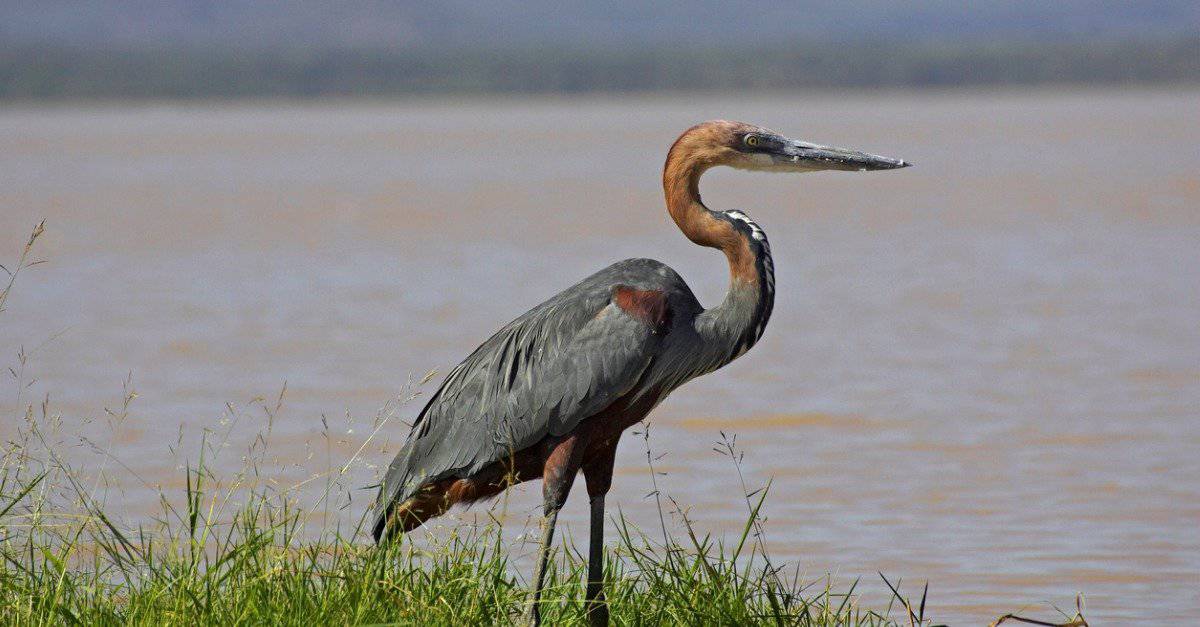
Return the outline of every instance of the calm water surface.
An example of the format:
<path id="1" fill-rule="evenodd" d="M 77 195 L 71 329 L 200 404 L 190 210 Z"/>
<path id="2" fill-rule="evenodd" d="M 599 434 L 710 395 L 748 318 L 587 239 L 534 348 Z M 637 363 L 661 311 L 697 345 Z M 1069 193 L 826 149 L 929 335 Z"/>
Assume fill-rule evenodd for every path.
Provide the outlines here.
<path id="1" fill-rule="evenodd" d="M 366 103 L 102 106 L 0 109 L 0 250 L 9 264 L 37 219 L 49 219 L 39 255 L 50 261 L 24 275 L 0 320 L 0 356 L 11 366 L 20 345 L 32 352 L 21 385 L 5 384 L 0 436 L 12 437 L 23 405 L 49 397 L 69 447 L 85 432 L 129 466 L 108 465 L 109 506 L 133 522 L 154 510 L 155 486 L 179 490 L 177 441 L 189 452 L 205 428 L 226 449 L 217 466 L 232 473 L 286 381 L 287 391 L 271 426 L 272 479 L 285 486 L 346 462 L 368 438 L 379 409 L 432 369 L 445 372 L 495 329 L 536 303 L 613 260 L 652 256 L 678 268 L 706 304 L 718 303 L 726 283 L 723 257 L 681 238 L 664 213 L 658 179 L 665 150 L 678 132 L 696 121 L 722 116 L 765 124 L 793 136 L 903 157 L 918 167 L 890 173 L 784 176 L 714 170 L 703 181 L 709 207 L 745 209 L 768 230 L 776 256 L 779 301 L 764 340 L 742 360 L 679 390 L 653 415 L 649 443 L 661 472 L 659 487 L 687 508 L 699 529 L 728 536 L 739 531 L 745 509 L 734 467 L 711 449 L 724 433 L 737 435 L 749 484 L 773 480 L 766 539 L 773 551 L 814 577 L 830 572 L 882 599 L 877 569 L 911 583 L 930 579 L 932 615 L 957 624 L 979 624 L 1027 605 L 1068 604 L 1083 590 L 1090 617 L 1108 624 L 1200 617 L 1200 91 L 1075 93 L 879 94 Z M 331 501 L 354 519 L 372 496 L 363 489 L 397 449 L 420 401 L 402 406 L 361 454 Z M 626 436 L 611 502 L 649 530 L 657 526 L 643 439 Z M 540 501 L 537 486 L 524 486 L 503 506 L 516 534 Z M 139 394 L 119 430 L 104 428 L 105 408 L 118 409 L 126 376 Z M 586 534 L 586 500 L 577 493 L 567 505 L 568 537 Z"/>

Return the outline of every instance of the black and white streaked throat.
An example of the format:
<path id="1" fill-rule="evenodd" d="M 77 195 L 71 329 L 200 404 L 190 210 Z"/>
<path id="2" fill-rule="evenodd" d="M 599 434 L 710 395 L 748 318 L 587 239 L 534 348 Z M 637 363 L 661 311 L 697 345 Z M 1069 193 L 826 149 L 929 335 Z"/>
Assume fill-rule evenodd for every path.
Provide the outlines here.
<path id="1" fill-rule="evenodd" d="M 739 210 L 731 210 L 723 213 L 731 220 L 744 226 L 751 242 L 751 247 L 756 256 L 756 268 L 760 277 L 759 286 L 760 291 L 758 311 L 754 313 L 755 322 L 749 337 L 745 338 L 743 345 L 738 350 L 739 355 L 747 350 L 762 337 L 773 307 L 775 284 L 774 266 L 769 243 L 765 231 L 745 213 Z"/>

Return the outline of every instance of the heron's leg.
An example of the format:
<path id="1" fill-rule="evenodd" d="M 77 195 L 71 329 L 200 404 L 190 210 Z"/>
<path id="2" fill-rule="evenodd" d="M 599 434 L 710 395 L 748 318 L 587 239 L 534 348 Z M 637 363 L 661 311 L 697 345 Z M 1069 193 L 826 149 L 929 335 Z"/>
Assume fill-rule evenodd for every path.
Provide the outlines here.
<path id="1" fill-rule="evenodd" d="M 540 603 L 546 568 L 548 564 L 558 512 L 561 507 L 556 507 L 552 509 L 547 507 L 541 526 L 541 534 L 539 546 L 539 554 L 534 581 L 534 590 L 532 602 L 528 609 L 527 618 L 530 625 L 540 625 Z"/>
<path id="2" fill-rule="evenodd" d="M 604 574 L 603 570 L 605 507 L 605 497 L 611 485 L 612 474 L 616 449 L 616 441 L 606 447 L 601 454 L 590 460 L 583 468 L 590 500 L 590 534 L 589 561 L 585 595 L 588 621 L 592 627 L 600 627 L 608 624 L 609 612 L 603 593 Z"/>
<path id="3" fill-rule="evenodd" d="M 569 493 L 575 476 L 579 470 L 579 457 L 583 449 L 578 444 L 578 438 L 570 436 L 556 445 L 548 457 L 543 470 L 543 517 L 539 547 L 539 555 L 534 580 L 534 592 L 532 602 L 528 609 L 527 618 L 530 625 L 540 625 L 540 600 L 552 545 L 557 516 Z"/>

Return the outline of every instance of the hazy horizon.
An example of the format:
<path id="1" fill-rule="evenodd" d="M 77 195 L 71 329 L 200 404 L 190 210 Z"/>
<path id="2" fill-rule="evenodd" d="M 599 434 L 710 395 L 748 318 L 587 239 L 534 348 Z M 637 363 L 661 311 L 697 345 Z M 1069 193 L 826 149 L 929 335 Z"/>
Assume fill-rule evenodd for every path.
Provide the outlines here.
<path id="1" fill-rule="evenodd" d="M 176 0 L 154 3 L 85 2 L 32 4 L 6 0 L 0 3 L 0 101 L 114 98 L 207 98 L 351 96 L 487 93 L 615 93 L 696 90 L 757 92 L 815 87 L 909 87 L 1023 84 L 1200 84 L 1200 4 L 1176 1 L 1127 4 L 1076 0 L 1050 4 L 1020 0 L 976 6 L 940 1 L 913 6 L 876 0 L 846 4 L 719 2 L 641 4 L 627 0 L 609 4 L 532 2 L 397 4 L 295 2 L 279 8 L 245 0 L 223 3 Z"/>

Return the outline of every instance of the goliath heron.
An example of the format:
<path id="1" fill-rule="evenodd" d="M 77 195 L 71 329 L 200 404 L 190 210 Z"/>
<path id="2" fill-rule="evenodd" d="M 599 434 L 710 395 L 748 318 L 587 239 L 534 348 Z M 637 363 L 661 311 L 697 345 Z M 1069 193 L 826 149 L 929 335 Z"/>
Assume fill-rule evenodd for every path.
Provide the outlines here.
<path id="1" fill-rule="evenodd" d="M 739 122 L 709 121 L 686 130 L 670 148 L 662 174 L 667 210 L 683 234 L 696 244 L 721 250 L 728 260 L 731 279 L 725 300 L 716 308 L 704 309 L 678 273 L 658 260 L 632 259 L 613 264 L 542 303 L 498 331 L 451 371 L 416 419 L 408 439 L 386 472 L 375 506 L 373 533 L 378 542 L 397 532 L 407 532 L 454 505 L 496 495 L 510 485 L 535 478 L 543 479 L 544 516 L 529 619 L 539 623 L 538 603 L 557 517 L 577 473 L 583 473 L 591 507 L 589 564 L 586 588 L 587 611 L 591 624 L 606 624 L 608 615 L 601 588 L 605 496 L 609 489 L 618 440 L 624 429 L 641 420 L 671 392 L 689 380 L 722 367 L 750 349 L 762 335 L 772 310 L 774 295 L 773 260 L 764 230 L 741 211 L 711 211 L 701 201 L 697 182 L 708 168 L 723 165 L 741 169 L 787 172 L 896 169 L 910 165 L 904 161 L 789 139 L 763 128 Z"/>

